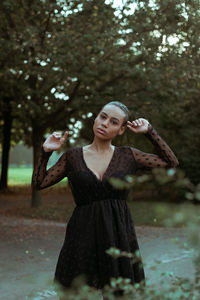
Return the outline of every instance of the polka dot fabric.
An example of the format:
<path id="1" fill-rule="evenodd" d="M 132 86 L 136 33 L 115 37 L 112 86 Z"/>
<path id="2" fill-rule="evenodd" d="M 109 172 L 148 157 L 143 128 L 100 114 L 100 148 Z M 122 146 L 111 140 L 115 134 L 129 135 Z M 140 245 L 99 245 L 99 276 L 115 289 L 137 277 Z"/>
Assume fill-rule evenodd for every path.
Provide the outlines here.
<path id="1" fill-rule="evenodd" d="M 56 267 L 54 279 L 57 282 L 64 288 L 69 288 L 77 276 L 83 276 L 87 284 L 100 289 L 110 282 L 111 277 L 120 277 L 129 278 L 132 283 L 141 282 L 145 282 L 145 275 L 141 255 L 136 262 L 126 257 L 114 258 L 105 251 L 111 247 L 115 247 L 134 254 L 136 250 L 140 255 L 140 251 L 135 230 L 134 224 L 127 201 L 130 190 L 124 188 L 120 189 L 113 186 L 110 181 L 111 176 L 124 180 L 126 175 L 134 175 L 138 169 L 147 169 L 155 167 L 174 167 L 179 163 L 172 151 L 151 125 L 149 125 L 148 131 L 145 135 L 155 145 L 160 155 L 146 153 L 129 146 L 116 146 L 109 164 L 101 179 L 91 170 L 88 168 L 84 159 L 82 147 L 75 147 L 67 149 L 61 156 L 55 165 L 46 170 L 47 163 L 52 152 L 45 152 L 42 146 L 38 160 L 33 172 L 32 181 L 32 187 L 40 190 L 48 187 L 67 177 L 74 199 L 76 205 L 66 227 L 64 242 L 60 251 Z"/>
<path id="2" fill-rule="evenodd" d="M 58 182 L 63 179 L 66 175 L 66 163 L 67 159 L 66 157 L 66 153 L 65 153 L 61 156 L 56 164 L 47 170 L 46 169 L 46 168 L 49 158 L 53 152 L 45 152 L 42 146 L 41 149 L 39 157 L 32 176 L 32 187 L 37 189 L 40 190 L 44 188 L 48 187 Z"/>
<path id="3" fill-rule="evenodd" d="M 146 153 L 139 150 L 135 148 L 131 147 L 136 163 L 137 170 L 138 169 L 144 169 L 149 170 L 153 168 L 157 168 L 161 167 L 168 168 L 172 168 L 177 167 L 179 163 L 175 155 L 168 145 L 167 144 L 153 127 L 149 122 L 148 127 L 148 132 L 144 134 L 152 143 L 155 147 L 159 155 Z"/>

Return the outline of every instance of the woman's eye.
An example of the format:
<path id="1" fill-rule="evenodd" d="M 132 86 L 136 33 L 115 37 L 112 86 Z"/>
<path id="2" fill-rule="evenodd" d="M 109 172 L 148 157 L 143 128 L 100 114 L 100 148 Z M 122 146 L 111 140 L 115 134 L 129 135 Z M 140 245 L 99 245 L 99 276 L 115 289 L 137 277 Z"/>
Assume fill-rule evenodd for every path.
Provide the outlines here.
<path id="1" fill-rule="evenodd" d="M 115 125 L 116 125 L 118 124 L 119 123 L 113 120 L 111 120 L 111 123 Z M 106 119 L 106 116 L 102 115 L 100 115 L 101 120 L 102 119 Z"/>

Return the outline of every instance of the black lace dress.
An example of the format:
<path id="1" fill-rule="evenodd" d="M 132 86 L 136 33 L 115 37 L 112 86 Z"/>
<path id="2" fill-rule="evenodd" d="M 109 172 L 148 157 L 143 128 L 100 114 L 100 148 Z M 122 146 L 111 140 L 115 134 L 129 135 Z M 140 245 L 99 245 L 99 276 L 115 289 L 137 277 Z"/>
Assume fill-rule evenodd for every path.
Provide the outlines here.
<path id="1" fill-rule="evenodd" d="M 70 287 L 74 278 L 79 275 L 84 275 L 88 284 L 99 289 L 103 288 L 105 284 L 109 284 L 111 276 L 116 278 L 120 276 L 126 278 L 130 278 L 132 283 L 141 282 L 145 282 L 145 275 L 141 259 L 136 262 L 131 262 L 131 258 L 123 257 L 114 258 L 105 251 L 111 247 L 116 247 L 124 251 L 135 253 L 136 249 L 140 253 L 134 225 L 129 208 L 126 201 L 129 193 L 128 189 L 116 189 L 110 184 L 108 180 L 111 176 L 123 179 L 127 174 L 134 175 L 138 169 L 144 169 L 148 170 L 155 167 L 162 167 L 166 168 L 175 167 L 179 164 L 177 159 L 173 152 L 153 127 L 150 123 L 148 127 L 148 132 L 144 134 L 154 145 L 159 155 L 146 153 L 129 146 L 123 146 L 115 147 L 111 160 L 101 180 L 88 168 L 84 159 L 82 147 L 75 147 L 67 149 L 61 156 L 55 165 L 46 170 L 47 163 L 52 152 L 45 152 L 42 146 L 39 158 L 33 172 L 32 181 L 32 186 L 39 190 L 46 188 L 54 184 L 67 177 L 74 199 L 76 205 L 67 225 L 65 239 L 57 263 L 54 280 L 58 282 L 65 288 Z"/>

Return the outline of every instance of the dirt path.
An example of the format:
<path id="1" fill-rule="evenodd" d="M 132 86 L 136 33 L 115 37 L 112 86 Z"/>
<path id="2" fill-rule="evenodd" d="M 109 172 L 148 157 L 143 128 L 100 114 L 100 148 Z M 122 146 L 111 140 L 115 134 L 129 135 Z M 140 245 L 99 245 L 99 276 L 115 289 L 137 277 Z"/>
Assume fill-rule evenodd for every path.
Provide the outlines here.
<path id="1" fill-rule="evenodd" d="M 47 299 L 49 300 L 58 299 L 56 293 L 50 284 L 53 277 L 58 255 L 64 239 L 66 224 L 57 222 L 32 219 L 28 219 L 0 216 L 0 233 L 1 237 L 0 248 L 1 253 L 0 264 L 1 271 L 0 276 L 1 285 L 0 292 L 2 299 L 15 300 L 23 300 L 27 299 L 38 300 Z M 143 259 L 147 282 L 151 284 L 157 283 L 161 278 L 160 272 L 171 272 L 172 276 L 188 277 L 192 278 L 194 274 L 194 268 L 191 255 L 193 250 L 180 248 L 179 244 L 182 245 L 187 242 L 187 231 L 183 228 L 168 228 L 141 226 L 135 227 Z M 155 259 L 159 259 L 161 262 L 156 270 L 150 268 L 155 264 Z M 178 243 L 173 243 L 174 238 Z"/>

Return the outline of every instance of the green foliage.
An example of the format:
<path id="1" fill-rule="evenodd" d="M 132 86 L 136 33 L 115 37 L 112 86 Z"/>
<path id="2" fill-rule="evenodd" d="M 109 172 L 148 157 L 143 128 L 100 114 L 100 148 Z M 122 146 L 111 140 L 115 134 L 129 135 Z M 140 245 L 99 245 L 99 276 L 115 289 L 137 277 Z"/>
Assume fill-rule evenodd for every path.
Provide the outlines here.
<path id="1" fill-rule="evenodd" d="M 168 0 L 164 1 L 126 1 L 117 11 L 112 5 L 114 1 L 107 2 L 98 0 L 54 1 L 18 1 L 5 0 L 0 3 L 1 32 L 0 37 L 0 45 L 2 50 L 0 54 L 0 122 L 7 107 L 6 102 L 8 98 L 11 105 L 11 114 L 14 119 L 12 131 L 12 145 L 22 139 L 27 145 L 36 147 L 36 143 L 40 144 L 45 133 L 55 130 L 63 130 L 70 129 L 69 136 L 74 138 L 76 142 L 81 143 L 92 140 L 92 131 L 87 129 L 92 123 L 86 121 L 88 112 L 96 113 L 108 100 L 119 100 L 127 104 L 130 110 L 130 120 L 141 116 L 149 120 L 166 139 L 175 151 L 183 167 L 194 184 L 199 176 L 199 132 L 200 128 L 199 121 L 200 108 L 199 103 L 199 57 L 200 53 L 199 40 L 200 29 L 199 12 L 199 1 Z M 116 140 L 125 143 L 135 144 L 140 148 L 145 142 L 128 133 L 125 137 Z M 85 123 L 82 129 L 76 132 L 71 117 Z M 129 8 L 130 3 L 134 9 Z"/>
<path id="2" fill-rule="evenodd" d="M 2 113 L 5 109 L 5 97 L 11 100 L 12 115 L 14 119 L 12 131 L 13 144 L 22 139 L 28 146 L 33 144 L 32 131 L 37 132 L 40 144 L 42 136 L 48 131 L 70 129 L 69 138 L 76 134 L 73 138 L 80 143 L 91 140 L 93 133 L 88 127 L 92 128 L 92 122 L 86 122 L 85 116 L 90 110 L 95 114 L 107 100 L 120 100 L 129 106 L 130 112 L 130 120 L 141 116 L 147 118 L 162 134 L 177 152 L 177 156 L 194 184 L 199 176 L 199 144 L 198 133 L 200 129 L 198 120 L 199 112 L 199 27 L 199 1 L 168 0 L 164 1 L 127 1 L 116 12 L 112 5 L 113 1 L 109 4 L 104 1 L 52 1 L 36 1 L 32 2 L 4 0 L 0 3 L 1 33 L 0 43 L 1 47 L 0 62 L 1 67 L 0 78 L 0 106 Z M 132 143 L 139 147 L 145 145 L 141 138 L 136 141 L 134 136 L 129 134 L 115 141 L 125 143 Z M 71 120 L 72 117 L 85 123 L 81 131 L 75 132 L 74 124 Z M 129 8 L 130 3 L 134 9 Z"/>
<path id="3" fill-rule="evenodd" d="M 125 181 L 118 178 L 113 177 L 109 179 L 110 183 L 116 188 L 121 189 L 129 189 L 134 188 L 141 184 L 141 183 L 145 184 L 150 182 L 158 190 L 159 194 L 162 194 L 162 190 L 165 194 L 166 190 L 166 186 L 172 193 L 181 192 L 180 196 L 184 190 L 185 199 L 199 201 L 200 199 L 200 184 L 195 185 L 188 179 L 190 178 L 185 177 L 185 173 L 182 169 L 168 168 L 169 169 L 161 168 L 153 168 L 149 174 L 145 174 L 140 176 L 134 175 L 129 175 L 125 177 Z"/>

